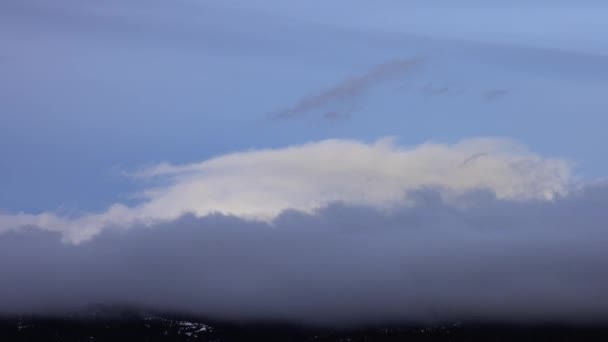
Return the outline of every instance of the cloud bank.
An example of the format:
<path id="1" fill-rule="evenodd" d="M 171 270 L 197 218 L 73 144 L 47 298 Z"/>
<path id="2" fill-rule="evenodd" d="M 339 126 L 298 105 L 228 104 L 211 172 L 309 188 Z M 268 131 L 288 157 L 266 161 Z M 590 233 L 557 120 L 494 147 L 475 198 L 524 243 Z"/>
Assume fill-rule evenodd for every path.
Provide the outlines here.
<path id="1" fill-rule="evenodd" d="M 149 225 L 175 219 L 186 213 L 202 216 L 214 213 L 222 213 L 248 219 L 270 222 L 285 209 L 294 209 L 309 213 L 332 202 L 341 202 L 351 205 L 362 205 L 385 210 L 408 201 L 407 192 L 428 187 L 441 189 L 441 196 L 446 200 L 472 190 L 487 190 L 500 199 L 519 200 L 548 200 L 566 192 L 571 182 L 571 168 L 568 162 L 558 159 L 544 158 L 509 140 L 492 138 L 467 139 L 453 145 L 430 143 L 409 147 L 399 146 L 393 139 L 382 139 L 370 144 L 348 140 L 330 140 L 271 150 L 254 150 L 221 156 L 190 165 L 161 164 L 137 173 L 136 177 L 150 182 L 150 187 L 139 192 L 140 204 L 131 207 L 118 203 L 111 206 L 104 212 L 67 217 L 51 212 L 36 214 L 0 214 L 0 231 L 9 231 L 25 226 L 36 226 L 44 230 L 60 232 L 65 240 L 77 243 L 90 239 L 106 227 L 127 227 L 137 224 Z"/>
<path id="2" fill-rule="evenodd" d="M 384 139 L 370 144 L 345 140 L 330 140 L 272 150 L 255 150 L 231 154 L 188 165 L 161 164 L 134 175 L 157 185 L 142 192 L 142 203 L 131 207 L 116 203 L 103 213 L 64 218 L 53 213 L 1 215 L 0 254 L 0 313 L 52 313 L 76 310 L 88 304 L 127 304 L 194 313 L 218 319 L 249 320 L 279 320 L 310 324 L 352 324 L 400 321 L 477 320 L 481 319 L 535 321 L 608 321 L 608 254 L 604 252 L 608 239 L 608 185 L 600 183 L 574 187 L 568 162 L 539 156 L 512 141 L 497 139 L 470 139 L 451 145 L 430 143 L 412 147 L 398 146 L 394 140 Z"/>
<path id="3" fill-rule="evenodd" d="M 106 230 L 94 239 L 77 245 L 61 243 L 59 235 L 34 229 L 8 233 L 0 237 L 0 299 L 2 312 L 53 312 L 76 309 L 91 303 L 124 303 L 191 312 L 215 318 L 241 320 L 279 320 L 311 324 L 352 324 L 385 322 L 484 319 L 523 321 L 608 321 L 608 254 L 604 252 L 608 237 L 607 223 L 608 186 L 594 185 L 548 201 L 522 201 L 499 199 L 487 191 L 466 192 L 460 197 L 470 205 L 459 209 L 442 199 L 439 191 L 426 189 L 410 193 L 413 203 L 396 206 L 387 211 L 364 205 L 331 204 L 310 213 L 292 210 L 282 212 L 271 224 L 218 214 L 201 217 L 186 215 L 170 222 L 127 230 Z"/>

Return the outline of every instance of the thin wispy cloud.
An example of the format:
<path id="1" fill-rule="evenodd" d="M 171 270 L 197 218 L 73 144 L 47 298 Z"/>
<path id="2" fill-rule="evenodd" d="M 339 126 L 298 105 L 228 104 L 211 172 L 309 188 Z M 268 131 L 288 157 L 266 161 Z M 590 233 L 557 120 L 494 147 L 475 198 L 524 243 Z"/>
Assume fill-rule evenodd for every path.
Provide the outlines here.
<path id="1" fill-rule="evenodd" d="M 352 108 L 353 102 L 360 100 L 375 85 L 402 75 L 413 68 L 421 64 L 423 60 L 419 58 L 403 59 L 395 60 L 378 65 L 360 75 L 345 80 L 316 94 L 307 96 L 298 101 L 295 105 L 272 114 L 270 118 L 274 120 L 288 119 L 302 116 L 314 111 L 323 109 L 327 106 L 338 103 L 346 104 L 346 108 Z"/>
<path id="2" fill-rule="evenodd" d="M 482 97 L 484 101 L 489 102 L 498 100 L 503 98 L 507 96 L 511 93 L 511 89 L 506 89 L 501 88 L 497 89 L 490 89 L 483 92 Z"/>

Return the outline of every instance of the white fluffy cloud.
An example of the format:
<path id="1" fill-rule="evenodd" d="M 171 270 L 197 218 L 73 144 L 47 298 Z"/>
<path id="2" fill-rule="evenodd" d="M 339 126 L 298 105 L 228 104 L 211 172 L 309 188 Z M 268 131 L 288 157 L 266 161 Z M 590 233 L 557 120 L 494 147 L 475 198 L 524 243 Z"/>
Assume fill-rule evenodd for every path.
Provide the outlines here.
<path id="1" fill-rule="evenodd" d="M 393 139 L 382 139 L 370 144 L 351 140 L 329 140 L 277 149 L 247 151 L 220 156 L 198 163 L 183 165 L 161 164 L 137 173 L 136 177 L 152 181 L 162 179 L 161 185 L 142 190 L 142 203 L 131 207 L 116 203 L 103 213 L 89 214 L 74 218 L 61 217 L 51 212 L 39 214 L 0 214 L 0 230 L 12 230 L 23 226 L 34 225 L 46 230 L 61 232 L 66 240 L 76 242 L 87 240 L 108 226 L 127 227 L 136 224 L 148 224 L 175 219 L 187 212 L 202 216 L 216 212 L 252 219 L 271 221 L 285 209 L 295 209 L 308 212 L 336 201 L 382 209 L 407 201 L 407 191 L 430 187 L 440 189 L 442 197 L 449 202 L 451 197 L 478 189 L 490 191 L 499 199 L 520 200 L 549 200 L 566 192 L 571 181 L 571 168 L 568 162 L 558 159 L 545 158 L 531 152 L 521 145 L 506 139 L 481 138 L 465 140 L 452 145 L 428 143 L 412 147 L 399 146 Z"/>

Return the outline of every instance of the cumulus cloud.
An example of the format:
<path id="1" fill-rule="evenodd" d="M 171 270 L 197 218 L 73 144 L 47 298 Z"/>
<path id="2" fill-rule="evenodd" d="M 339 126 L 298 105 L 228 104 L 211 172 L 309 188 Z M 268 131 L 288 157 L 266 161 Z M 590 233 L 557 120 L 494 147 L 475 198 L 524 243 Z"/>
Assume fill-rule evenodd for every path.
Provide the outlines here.
<path id="1" fill-rule="evenodd" d="M 77 309 L 89 303 L 121 303 L 189 312 L 220 319 L 250 320 L 261 319 L 320 324 L 370 323 L 404 321 L 503 319 L 513 321 L 608 321 L 608 254 L 604 252 L 608 239 L 608 211 L 608 186 L 595 185 L 546 201 L 500 199 L 486 190 L 462 193 L 459 198 L 470 205 L 458 207 L 443 199 L 440 191 L 427 189 L 410 192 L 411 203 L 398 205 L 387 211 L 367 205 L 333 203 L 308 213 L 292 210 L 283 211 L 271 224 L 218 214 L 201 217 L 187 215 L 169 222 L 127 230 L 106 230 L 95 238 L 78 245 L 61 243 L 58 234 L 33 229 L 9 233 L 0 237 L 0 312 L 53 312 Z"/>
<path id="2" fill-rule="evenodd" d="M 0 232 L 31 225 L 62 233 L 65 239 L 77 243 L 89 239 L 106 227 L 127 227 L 137 224 L 153 224 L 163 221 L 173 220 L 186 213 L 202 216 L 217 212 L 245 218 L 270 222 L 285 209 L 296 209 L 308 213 L 335 201 L 385 210 L 409 200 L 407 192 L 426 187 L 441 188 L 442 198 L 446 200 L 472 190 L 485 189 L 500 199 L 519 200 L 548 200 L 567 192 L 571 179 L 571 169 L 569 163 L 563 160 L 542 157 L 509 140 L 492 138 L 468 139 L 452 145 L 431 143 L 410 147 L 399 146 L 394 139 L 382 139 L 370 144 L 351 140 L 329 140 L 277 149 L 254 150 L 224 155 L 201 162 L 187 165 L 162 164 L 141 171 L 135 176 L 154 184 L 138 193 L 142 203 L 130 207 L 122 204 L 114 204 L 104 212 L 71 217 L 63 217 L 51 212 L 39 214 L 0 214 Z M 463 205 L 458 200 L 454 204 Z"/>

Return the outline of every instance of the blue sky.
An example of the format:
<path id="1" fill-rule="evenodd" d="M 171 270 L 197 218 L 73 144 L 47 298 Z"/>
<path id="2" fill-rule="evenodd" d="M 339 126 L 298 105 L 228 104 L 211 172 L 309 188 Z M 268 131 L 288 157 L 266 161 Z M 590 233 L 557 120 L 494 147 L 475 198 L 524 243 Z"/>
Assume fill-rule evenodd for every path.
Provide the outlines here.
<path id="1" fill-rule="evenodd" d="M 564 158 L 574 163 L 576 175 L 589 180 L 607 175 L 608 165 L 602 153 L 606 140 L 608 97 L 608 22 L 604 19 L 608 4 L 600 1 L 453 1 L 313 1 L 299 4 L 282 1 L 109 1 L 104 2 L 9 0 L 0 2 L 0 195 L 0 208 L 8 212 L 99 211 L 116 202 L 131 203 L 133 193 L 141 189 L 141 183 L 124 174 L 159 163 L 190 164 L 228 153 L 256 148 L 275 148 L 332 138 L 351 139 L 368 142 L 387 136 L 397 136 L 401 144 L 411 146 L 427 142 L 450 143 L 479 136 L 506 137 L 519 141 L 543 156 Z M 293 117 L 274 121 L 272 114 L 367 73 L 380 64 L 417 57 L 422 63 L 394 75 L 371 80 L 357 96 L 336 99 Z"/>

